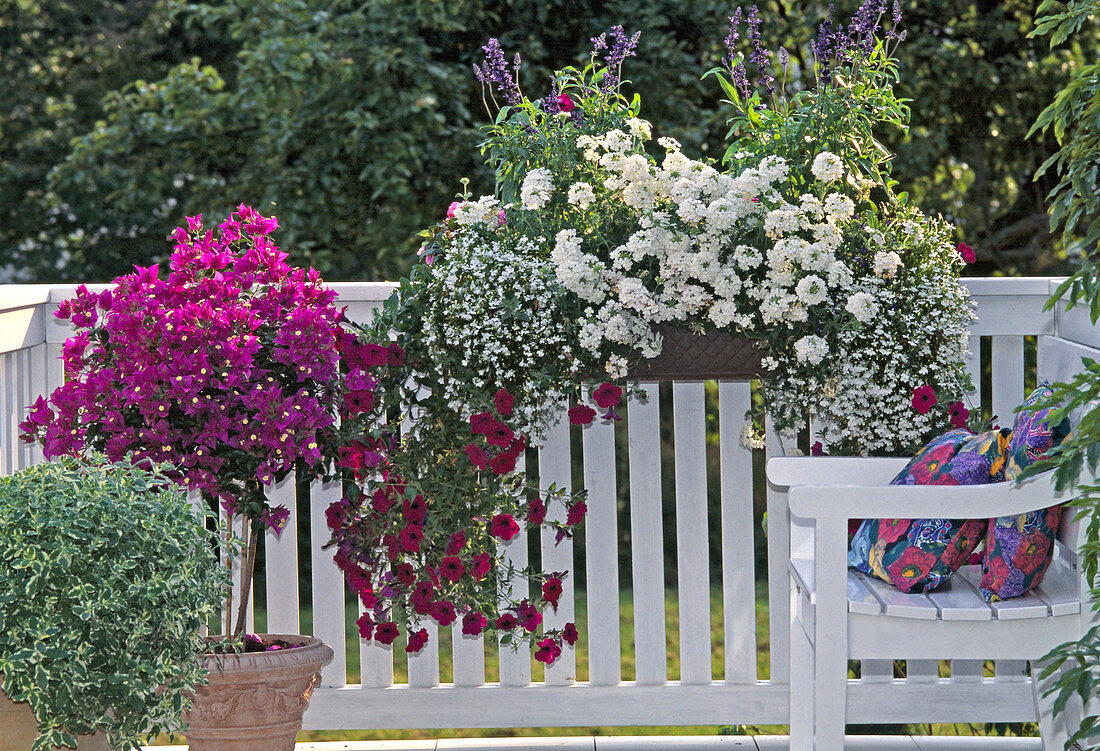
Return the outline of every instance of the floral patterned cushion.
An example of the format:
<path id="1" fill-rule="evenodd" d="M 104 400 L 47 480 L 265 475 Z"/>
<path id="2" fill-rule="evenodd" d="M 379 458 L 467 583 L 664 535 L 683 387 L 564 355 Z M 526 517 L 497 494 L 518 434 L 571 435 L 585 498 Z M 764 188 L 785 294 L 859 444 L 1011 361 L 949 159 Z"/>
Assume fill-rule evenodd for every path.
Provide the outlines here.
<path id="1" fill-rule="evenodd" d="M 1061 512 L 1060 505 L 1019 515 L 992 519 L 988 522 L 980 588 L 983 595 L 989 601 L 1019 596 L 1029 591 L 1040 583 L 1052 559 Z M 1048 385 L 1043 383 L 1029 395 L 1016 415 L 1005 467 L 1005 479 L 1013 482 L 1029 464 L 1042 458 L 1070 432 L 1068 417 L 1053 427 L 1048 418 L 1049 409 L 1033 409 L 1035 404 L 1052 393 Z"/>
<path id="2" fill-rule="evenodd" d="M 904 592 L 921 592 L 931 590 L 943 583 L 966 562 L 985 534 L 987 520 L 914 519 L 869 519 L 863 521 L 853 538 L 849 554 L 849 565 L 867 574 L 876 576 L 895 585 Z M 891 484 L 920 485 L 953 485 L 982 484 L 1002 480 L 1010 430 L 1004 429 L 974 435 L 963 429 L 954 429 L 938 437 L 921 449 Z"/>

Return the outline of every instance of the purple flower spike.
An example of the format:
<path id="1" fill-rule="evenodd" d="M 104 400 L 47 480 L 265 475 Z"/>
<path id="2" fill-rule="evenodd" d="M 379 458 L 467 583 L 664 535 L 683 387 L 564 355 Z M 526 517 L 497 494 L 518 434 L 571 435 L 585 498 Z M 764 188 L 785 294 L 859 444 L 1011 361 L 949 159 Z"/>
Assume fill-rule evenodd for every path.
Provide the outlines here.
<path id="1" fill-rule="evenodd" d="M 758 68 L 760 83 L 769 95 L 774 94 L 773 77 L 769 74 L 770 62 L 770 52 L 762 45 L 760 27 L 761 21 L 757 6 L 753 4 L 748 11 L 747 22 L 749 29 L 749 38 L 752 48 L 752 53 L 749 60 Z"/>
<path id="2" fill-rule="evenodd" d="M 487 55 L 480 71 L 474 70 L 481 82 L 490 84 L 496 87 L 506 101 L 510 104 L 518 104 L 521 99 L 519 88 L 508 69 L 502 49 L 497 39 L 492 38 L 482 48 Z M 519 58 L 518 53 L 514 61 L 517 68 L 519 64 Z"/>
<path id="3" fill-rule="evenodd" d="M 636 54 L 635 50 L 640 38 L 640 32 L 636 32 L 632 35 L 628 36 L 621 25 L 615 25 L 610 32 L 611 44 L 604 58 L 607 70 L 601 85 L 601 90 L 607 92 L 616 88 L 620 84 L 619 68 L 625 59 Z M 606 36 L 601 34 L 600 40 L 605 40 Z"/>

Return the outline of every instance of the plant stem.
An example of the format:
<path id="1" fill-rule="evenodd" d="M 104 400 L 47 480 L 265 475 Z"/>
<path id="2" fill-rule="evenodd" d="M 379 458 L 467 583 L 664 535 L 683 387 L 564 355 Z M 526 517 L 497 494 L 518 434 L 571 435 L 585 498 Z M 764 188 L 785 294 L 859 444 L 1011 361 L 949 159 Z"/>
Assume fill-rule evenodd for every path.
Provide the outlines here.
<path id="1" fill-rule="evenodd" d="M 236 623 L 232 633 L 234 637 L 242 635 L 244 631 L 248 604 L 252 581 L 256 552 L 258 545 L 258 534 L 255 525 L 251 523 L 249 519 L 244 518 L 244 522 L 248 527 L 248 542 L 244 561 L 242 562 L 240 574 L 239 601 Z"/>
<path id="2" fill-rule="evenodd" d="M 226 516 L 225 542 L 224 551 L 226 567 L 231 571 L 232 569 L 232 557 L 230 553 L 230 548 L 233 534 L 232 525 L 232 514 L 227 511 Z M 230 587 L 226 595 L 226 599 L 224 611 L 225 615 L 224 633 L 228 636 L 230 634 L 232 606 L 232 588 Z"/>

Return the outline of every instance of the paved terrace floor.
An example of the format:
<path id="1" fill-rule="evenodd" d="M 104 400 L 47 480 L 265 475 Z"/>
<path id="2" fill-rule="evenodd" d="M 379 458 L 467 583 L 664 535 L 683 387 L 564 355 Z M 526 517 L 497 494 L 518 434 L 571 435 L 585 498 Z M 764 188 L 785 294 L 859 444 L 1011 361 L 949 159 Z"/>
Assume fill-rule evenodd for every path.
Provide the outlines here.
<path id="1" fill-rule="evenodd" d="M 399 741 L 350 741 L 307 743 L 297 744 L 295 751 L 660 751 L 667 749 L 674 751 L 788 751 L 787 736 L 771 735 L 767 736 L 638 736 L 515 738 L 484 738 Z M 860 735 L 847 737 L 844 751 L 1043 751 L 1039 738 L 1000 738 L 945 736 Z M 188 751 L 186 746 L 148 746 L 145 751 Z"/>

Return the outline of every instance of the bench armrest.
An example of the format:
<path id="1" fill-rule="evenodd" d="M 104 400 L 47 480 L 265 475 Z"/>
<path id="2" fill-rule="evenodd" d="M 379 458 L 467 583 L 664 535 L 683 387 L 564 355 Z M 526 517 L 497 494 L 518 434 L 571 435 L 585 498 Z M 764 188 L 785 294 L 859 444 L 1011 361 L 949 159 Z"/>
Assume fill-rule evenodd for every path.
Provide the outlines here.
<path id="1" fill-rule="evenodd" d="M 769 483 L 778 488 L 802 485 L 887 485 L 910 460 L 906 458 L 819 457 L 775 457 L 767 460 L 766 473 Z"/>
<path id="2" fill-rule="evenodd" d="M 1056 492 L 1052 472 L 1047 472 L 1020 483 L 1006 482 L 967 486 L 927 486 L 805 485 L 793 486 L 789 492 L 790 511 L 793 516 L 815 520 L 873 518 L 928 518 L 981 519 L 1020 514 L 1052 506 L 1069 500 L 1076 494 L 1068 488 Z"/>

